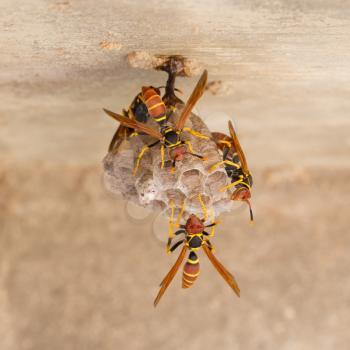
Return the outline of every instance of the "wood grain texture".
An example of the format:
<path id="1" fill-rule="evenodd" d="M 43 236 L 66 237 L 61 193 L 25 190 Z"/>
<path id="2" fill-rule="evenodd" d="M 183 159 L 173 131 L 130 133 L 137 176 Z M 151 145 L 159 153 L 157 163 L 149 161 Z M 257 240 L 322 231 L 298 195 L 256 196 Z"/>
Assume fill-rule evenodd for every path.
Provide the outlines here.
<path id="1" fill-rule="evenodd" d="M 0 346 L 1 350 L 152 349 L 201 349 L 289 350 L 293 349 L 348 350 L 350 342 L 349 329 L 349 209 L 350 93 L 350 7 L 348 1 L 332 0 L 194 1 L 58 0 L 18 1 L 0 0 L 0 100 Z M 181 54 L 200 61 L 209 73 L 208 81 L 221 80 L 222 84 L 216 95 L 204 94 L 195 109 L 211 127 L 227 134 L 227 118 L 232 117 L 255 181 L 253 206 L 256 219 L 254 228 L 248 226 L 245 205 L 223 219 L 215 238 L 216 251 L 225 265 L 239 280 L 242 298 L 235 298 L 204 256 L 201 276 L 190 290 L 181 290 L 181 276 L 177 276 L 155 314 L 152 303 L 160 276 L 172 265 L 154 234 L 151 221 L 133 221 L 124 209 L 126 204 L 108 196 L 101 186 L 101 162 L 117 124 L 103 114 L 102 107 L 118 112 L 127 107 L 143 85 L 162 86 L 166 77 L 164 73 L 129 68 L 125 56 L 136 49 L 155 54 Z M 177 85 L 183 92 L 182 99 L 186 100 L 199 77 L 178 79 Z M 211 320 L 206 332 L 197 331 L 204 320 Z"/>

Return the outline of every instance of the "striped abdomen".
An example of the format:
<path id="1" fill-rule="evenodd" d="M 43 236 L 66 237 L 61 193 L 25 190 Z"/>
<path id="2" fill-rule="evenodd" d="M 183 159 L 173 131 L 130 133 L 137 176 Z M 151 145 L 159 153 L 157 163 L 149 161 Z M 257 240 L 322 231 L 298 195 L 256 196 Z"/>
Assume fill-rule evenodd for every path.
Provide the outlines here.
<path id="1" fill-rule="evenodd" d="M 150 87 L 142 87 L 142 92 L 143 98 L 147 108 L 150 115 L 156 122 L 160 123 L 166 120 L 166 107 L 161 97 L 154 88 Z"/>
<path id="2" fill-rule="evenodd" d="M 196 254 L 192 251 L 193 252 L 190 252 L 189 256 L 185 265 L 184 264 L 182 283 L 182 288 L 187 288 L 191 287 L 199 275 L 199 268 L 200 270 L 199 260 Z"/>

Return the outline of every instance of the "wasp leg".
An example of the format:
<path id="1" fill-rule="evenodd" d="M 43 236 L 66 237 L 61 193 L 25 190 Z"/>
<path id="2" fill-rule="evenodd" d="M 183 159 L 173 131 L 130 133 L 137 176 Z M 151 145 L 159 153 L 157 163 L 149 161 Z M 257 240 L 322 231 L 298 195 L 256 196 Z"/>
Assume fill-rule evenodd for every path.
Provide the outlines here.
<path id="1" fill-rule="evenodd" d="M 183 143 L 185 143 L 188 147 L 189 151 L 192 153 L 194 153 L 192 145 L 190 141 L 183 141 Z"/>
<path id="2" fill-rule="evenodd" d="M 211 231 L 209 235 L 209 237 L 214 237 L 215 232 L 215 228 L 218 223 L 219 225 L 219 221 L 215 221 L 215 213 L 216 212 L 212 211 L 211 212 L 212 223 L 208 225 L 205 226 L 207 227 L 211 227 Z"/>
<path id="3" fill-rule="evenodd" d="M 182 243 L 185 242 L 185 239 L 181 240 L 174 244 L 174 246 L 170 247 L 173 238 L 169 237 L 168 239 L 167 246 L 167 253 L 170 254 Z M 187 232 L 184 230 L 179 230 L 175 232 L 175 235 L 179 235 Z"/>
<path id="4" fill-rule="evenodd" d="M 234 182 L 233 182 L 230 184 L 220 189 L 220 192 L 223 192 L 232 187 L 236 186 L 238 184 L 243 182 L 243 178 L 242 178 L 238 180 Z"/>
<path id="5" fill-rule="evenodd" d="M 170 249 L 170 251 L 171 253 L 177 249 L 181 244 L 185 242 L 185 239 L 181 240 L 174 244 Z"/>
<path id="6" fill-rule="evenodd" d="M 218 223 L 219 222 L 214 222 L 211 224 L 204 227 L 210 227 L 212 228 L 210 233 L 209 233 L 205 231 L 203 231 L 203 235 L 204 235 L 211 238 L 212 237 L 214 236 L 215 231 L 215 227 Z M 206 239 L 205 241 L 210 243 L 209 240 L 210 239 Z"/>
<path id="7" fill-rule="evenodd" d="M 164 168 L 165 152 L 165 148 L 163 144 L 161 146 L 161 168 Z"/>
<path id="8" fill-rule="evenodd" d="M 214 225 L 210 228 L 212 228 L 211 231 L 210 235 L 209 236 L 209 237 L 213 237 L 215 233 L 215 226 L 217 225 Z"/>
<path id="9" fill-rule="evenodd" d="M 168 236 L 169 236 L 167 246 L 167 251 L 169 254 L 170 250 L 170 247 L 172 239 L 174 235 L 173 227 L 174 209 L 174 201 L 171 199 L 169 203 L 170 209 L 171 209 L 171 213 L 169 221 Z"/>
<path id="10" fill-rule="evenodd" d="M 158 144 L 160 141 L 161 140 L 157 140 L 157 141 L 153 143 L 150 145 L 144 145 L 141 150 L 136 160 L 136 164 L 134 169 L 133 174 L 135 176 L 138 170 L 140 162 L 146 151 L 151 148 Z"/>
<path id="11" fill-rule="evenodd" d="M 182 205 L 181 210 L 175 224 L 175 227 L 184 229 L 187 227 L 184 225 L 180 225 L 180 222 L 182 218 L 184 210 L 185 210 L 185 200 Z"/>
<path id="12" fill-rule="evenodd" d="M 195 153 L 194 153 L 192 145 L 190 141 L 182 141 L 182 144 L 186 144 L 188 146 L 189 152 L 186 152 L 186 153 L 196 157 L 199 158 L 204 161 L 208 159 L 207 157 L 202 156 Z"/>
<path id="13" fill-rule="evenodd" d="M 218 223 L 219 222 L 214 222 L 211 224 L 204 227 L 211 227 L 211 231 L 210 234 L 206 232 L 205 235 L 208 235 L 210 237 L 214 237 L 215 231 L 215 227 Z"/>
<path id="14" fill-rule="evenodd" d="M 209 239 L 208 239 L 205 241 L 209 248 L 212 252 L 215 252 L 215 249 L 211 242 L 210 243 Z"/>
<path id="15" fill-rule="evenodd" d="M 204 217 L 204 222 L 207 221 L 208 217 L 208 215 L 206 207 L 202 199 L 202 197 L 199 193 L 198 197 L 202 210 Z"/>
<path id="16" fill-rule="evenodd" d="M 177 248 L 172 249 L 170 248 L 171 244 L 173 238 L 171 237 L 168 238 L 167 247 L 167 253 L 170 253 L 175 249 Z M 183 230 L 179 230 L 175 232 L 175 235 L 178 235 L 183 234 L 187 231 Z"/>
<path id="17" fill-rule="evenodd" d="M 232 143 L 229 141 L 225 140 L 221 140 L 219 141 L 218 142 L 218 143 L 223 144 L 227 146 L 226 149 L 228 150 L 232 147 Z"/>
<path id="18" fill-rule="evenodd" d="M 172 240 L 171 236 L 170 238 L 169 236 L 167 243 L 166 250 L 169 255 L 170 253 L 170 248 Z"/>
<path id="19" fill-rule="evenodd" d="M 217 163 L 216 163 L 212 166 L 210 167 L 209 172 L 210 173 L 214 171 L 215 169 L 224 164 L 225 164 L 225 161 L 221 161 Z"/>
<path id="20" fill-rule="evenodd" d="M 194 136 L 198 138 L 207 139 L 209 139 L 209 137 L 190 128 L 186 127 L 185 126 L 182 130 L 189 133 Z"/>
<path id="21" fill-rule="evenodd" d="M 210 235 L 208 232 L 204 231 L 203 230 L 203 235 L 207 236 L 208 238 L 205 239 L 204 242 L 208 242 L 208 243 L 212 249 L 213 249 L 211 244 L 209 240 L 209 237 L 214 237 L 215 230 L 215 226 L 220 222 L 216 221 L 215 220 L 214 211 L 211 211 L 212 217 L 212 223 L 205 226 L 207 228 L 211 228 L 211 230 Z"/>
<path id="22" fill-rule="evenodd" d="M 136 164 L 133 172 L 133 176 L 135 176 L 138 170 L 140 162 L 144 154 L 149 148 L 149 147 L 150 146 L 146 145 L 144 146 L 143 146 L 136 160 Z"/>
<path id="23" fill-rule="evenodd" d="M 169 204 L 171 211 L 169 222 L 169 227 L 168 232 L 169 236 L 167 246 L 167 251 L 169 254 L 170 250 L 170 247 L 172 239 L 175 236 L 173 235 L 178 235 L 186 232 L 184 229 L 178 230 L 174 233 L 174 201 L 171 199 L 169 202 Z M 184 202 L 178 219 L 179 220 L 180 220 L 184 209 Z"/>
<path id="24" fill-rule="evenodd" d="M 215 169 L 221 165 L 225 164 L 230 165 L 236 167 L 236 169 L 240 169 L 241 168 L 240 165 L 229 160 L 224 159 L 224 160 L 217 163 L 212 166 L 209 170 L 209 172 L 211 172 L 215 170 Z"/>

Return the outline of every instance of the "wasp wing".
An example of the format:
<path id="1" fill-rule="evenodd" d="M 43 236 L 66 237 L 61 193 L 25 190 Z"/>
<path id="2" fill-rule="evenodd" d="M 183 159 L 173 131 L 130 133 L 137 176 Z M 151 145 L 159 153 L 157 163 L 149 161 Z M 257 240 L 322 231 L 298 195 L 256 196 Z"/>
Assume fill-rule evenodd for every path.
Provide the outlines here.
<path id="1" fill-rule="evenodd" d="M 123 125 L 133 129 L 137 131 L 145 133 L 151 136 L 160 140 L 162 139 L 162 134 L 161 136 L 160 132 L 145 125 L 136 121 L 120 115 L 106 109 L 103 109 L 105 112 L 107 114 L 114 119 L 118 121 Z"/>
<path id="2" fill-rule="evenodd" d="M 244 174 L 247 175 L 249 174 L 249 171 L 246 159 L 243 151 L 235 131 L 231 121 L 228 122 L 228 123 L 230 134 L 231 135 L 233 144 L 240 160 L 241 166 Z"/>
<path id="3" fill-rule="evenodd" d="M 108 148 L 108 152 L 118 153 L 117 152 L 118 150 L 123 141 L 127 139 L 127 137 L 131 134 L 130 129 L 126 127 L 123 125 L 119 125 L 116 131 L 113 136 Z"/>
<path id="4" fill-rule="evenodd" d="M 123 126 L 119 126 L 115 133 L 114 134 L 108 148 L 108 152 L 114 151 L 116 152 L 120 145 L 121 141 L 122 128 L 126 128 Z"/>
<path id="5" fill-rule="evenodd" d="M 219 262 L 210 249 L 205 243 L 202 247 L 204 251 L 213 265 L 216 269 L 229 285 L 231 287 L 238 297 L 240 296 L 240 290 L 234 278 L 231 273 L 229 273 L 223 265 Z"/>
<path id="6" fill-rule="evenodd" d="M 207 80 L 207 70 L 204 70 L 204 71 L 194 90 L 193 91 L 184 108 L 181 115 L 176 124 L 176 128 L 178 131 L 182 130 L 184 126 L 186 121 L 190 114 L 194 106 L 202 95 L 205 89 L 206 84 Z"/>
<path id="7" fill-rule="evenodd" d="M 159 291 L 157 296 L 154 301 L 154 306 L 156 307 L 159 302 L 161 298 L 172 281 L 178 270 L 186 254 L 187 250 L 187 246 L 185 245 L 184 245 L 180 254 L 178 258 L 173 266 L 164 279 L 161 284 L 161 287 Z"/>

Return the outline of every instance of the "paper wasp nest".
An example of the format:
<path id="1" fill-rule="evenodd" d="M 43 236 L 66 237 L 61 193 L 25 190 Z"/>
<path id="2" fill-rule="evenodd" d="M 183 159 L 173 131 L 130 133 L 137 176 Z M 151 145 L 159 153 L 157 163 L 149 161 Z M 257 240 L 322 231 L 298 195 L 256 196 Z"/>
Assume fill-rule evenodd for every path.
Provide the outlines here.
<path id="1" fill-rule="evenodd" d="M 170 201 L 173 200 L 176 215 L 180 212 L 182 205 L 186 201 L 184 217 L 191 213 L 204 217 L 198 197 L 199 193 L 208 210 L 208 214 L 213 213 L 216 218 L 221 212 L 230 211 L 232 202 L 229 198 L 229 191 L 221 192 L 221 188 L 230 183 L 223 166 L 218 167 L 214 172 L 209 172 L 210 167 L 222 160 L 214 141 L 200 138 L 193 136 L 187 132 L 182 132 L 181 139 L 192 143 L 194 153 L 208 157 L 205 161 L 190 155 L 185 155 L 184 159 L 176 163 L 176 170 L 172 174 L 167 149 L 165 149 L 165 166 L 161 169 L 161 158 L 160 145 L 151 148 L 143 156 L 136 176 L 132 175 L 136 159 L 142 147 L 155 141 L 154 139 L 148 136 L 134 136 L 123 142 L 116 154 L 108 153 L 104 160 L 104 179 L 107 189 L 114 193 L 121 193 L 123 197 L 140 205 L 165 212 L 170 216 Z M 192 113 L 185 125 L 211 138 L 210 131 L 201 118 Z M 172 124 L 180 114 L 183 105 L 178 105 L 177 111 L 168 119 Z M 155 128 L 159 128 L 155 122 L 149 120 L 148 124 Z"/>

